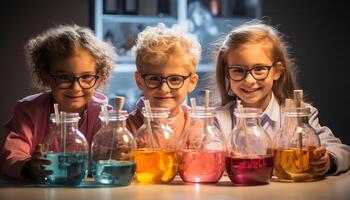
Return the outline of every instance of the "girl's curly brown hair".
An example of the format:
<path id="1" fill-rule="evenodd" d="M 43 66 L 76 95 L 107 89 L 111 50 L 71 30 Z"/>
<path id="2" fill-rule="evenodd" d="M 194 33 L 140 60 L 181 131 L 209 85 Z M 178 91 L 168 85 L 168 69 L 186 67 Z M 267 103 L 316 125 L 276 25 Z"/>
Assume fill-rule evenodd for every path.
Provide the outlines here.
<path id="1" fill-rule="evenodd" d="M 96 60 L 96 70 L 100 78 L 100 85 L 106 85 L 114 67 L 117 55 L 113 46 L 97 38 L 89 28 L 81 27 L 77 25 L 59 25 L 59 26 L 51 28 L 39 35 L 29 40 L 25 47 L 25 51 L 27 62 L 31 71 L 34 86 L 40 89 L 47 89 L 48 85 L 43 78 L 43 74 L 50 74 L 50 65 L 53 60 L 60 59 L 68 59 L 74 52 L 76 45 L 80 45 L 84 49 L 88 51 Z"/>

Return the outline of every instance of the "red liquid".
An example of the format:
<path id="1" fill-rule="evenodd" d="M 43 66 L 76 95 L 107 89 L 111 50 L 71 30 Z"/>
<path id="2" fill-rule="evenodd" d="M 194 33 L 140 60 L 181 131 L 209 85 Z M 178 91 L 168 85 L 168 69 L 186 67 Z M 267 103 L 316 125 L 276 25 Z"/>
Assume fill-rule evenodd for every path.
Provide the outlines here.
<path id="1" fill-rule="evenodd" d="M 218 182 L 222 175 L 225 169 L 225 157 L 226 155 L 224 151 L 192 151 L 179 151 L 179 172 L 180 176 L 184 182 L 205 183 L 214 183 Z"/>
<path id="2" fill-rule="evenodd" d="M 269 183 L 272 174 L 273 164 L 273 156 L 257 156 L 253 158 L 231 157 L 226 157 L 226 169 L 230 179 L 234 184 L 241 185 L 254 185 L 265 184 Z"/>

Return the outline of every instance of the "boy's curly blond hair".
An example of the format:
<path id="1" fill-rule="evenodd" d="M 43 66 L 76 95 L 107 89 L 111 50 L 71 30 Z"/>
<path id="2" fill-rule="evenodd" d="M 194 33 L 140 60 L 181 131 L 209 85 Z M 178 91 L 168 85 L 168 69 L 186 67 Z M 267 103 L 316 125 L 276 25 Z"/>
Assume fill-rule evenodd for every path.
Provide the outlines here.
<path id="1" fill-rule="evenodd" d="M 164 24 L 160 23 L 154 27 L 146 27 L 143 31 L 139 33 L 135 46 L 134 45 L 133 50 L 136 55 L 136 60 L 137 70 L 140 71 L 145 64 L 160 65 L 166 63 L 171 55 L 178 52 L 182 52 L 186 55 L 190 56 L 192 60 L 193 66 L 191 70 L 195 71 L 195 68 L 199 61 L 201 53 L 201 47 L 199 43 L 196 38 L 192 37 L 184 31 L 176 27 L 171 28 L 167 28 Z"/>
<path id="2" fill-rule="evenodd" d="M 50 74 L 50 65 L 52 61 L 59 59 L 67 59 L 73 54 L 77 46 L 78 45 L 89 52 L 96 60 L 96 71 L 99 75 L 100 85 L 106 85 L 109 77 L 115 65 L 116 55 L 114 47 L 109 44 L 98 39 L 89 28 L 81 27 L 77 25 L 59 25 L 59 26 L 52 28 L 33 38 L 28 41 L 25 47 L 26 58 L 32 74 L 34 86 L 40 89 L 46 89 L 50 86 L 43 79 L 43 74 Z"/>

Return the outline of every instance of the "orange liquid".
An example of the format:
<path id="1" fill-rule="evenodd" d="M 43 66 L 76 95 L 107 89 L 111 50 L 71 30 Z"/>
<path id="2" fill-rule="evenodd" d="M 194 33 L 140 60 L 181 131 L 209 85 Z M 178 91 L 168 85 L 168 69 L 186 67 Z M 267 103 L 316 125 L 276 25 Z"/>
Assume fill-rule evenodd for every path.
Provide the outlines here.
<path id="1" fill-rule="evenodd" d="M 288 149 L 275 149 L 271 151 L 273 155 L 274 159 L 274 175 L 277 176 L 278 180 L 283 181 L 291 182 L 304 181 L 311 181 L 315 180 L 315 176 L 313 172 L 313 168 L 309 165 L 312 158 L 313 152 L 315 149 L 315 147 L 309 147 L 309 149 L 303 149 L 301 150 L 296 148 Z"/>
<path id="2" fill-rule="evenodd" d="M 136 164 L 136 176 L 135 174 L 136 179 L 135 181 L 142 184 L 147 183 L 166 183 L 172 181 L 177 173 L 178 165 L 177 159 L 177 155 L 176 151 L 151 150 L 143 148 L 141 149 L 137 149 L 134 153 L 134 157 Z"/>

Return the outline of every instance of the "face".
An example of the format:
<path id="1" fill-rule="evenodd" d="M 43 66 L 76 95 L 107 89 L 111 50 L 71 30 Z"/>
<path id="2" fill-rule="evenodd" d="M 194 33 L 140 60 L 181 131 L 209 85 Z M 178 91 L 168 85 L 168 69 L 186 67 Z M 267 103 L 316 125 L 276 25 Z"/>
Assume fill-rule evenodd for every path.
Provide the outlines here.
<path id="1" fill-rule="evenodd" d="M 280 76 L 281 63 L 277 63 L 273 65 L 273 60 L 269 56 L 268 52 L 268 48 L 262 43 L 257 44 L 245 45 L 237 49 L 229 49 L 226 56 L 226 60 L 228 67 L 239 66 L 245 69 L 251 69 L 257 67 L 255 71 L 251 71 L 247 73 L 246 77 L 242 80 L 238 81 L 228 78 L 230 82 L 230 87 L 233 93 L 239 97 L 242 102 L 243 106 L 247 107 L 251 107 L 260 108 L 264 111 L 267 106 L 271 98 L 273 83 L 274 80 L 278 80 Z M 254 77 L 259 77 L 260 69 L 262 69 L 257 66 L 272 66 L 269 71 L 267 77 L 263 80 L 257 80 L 253 77 L 251 73 L 255 73 L 258 74 Z"/>
<path id="2" fill-rule="evenodd" d="M 59 60 L 55 61 L 50 64 L 50 74 L 54 75 L 59 77 L 59 79 L 51 77 L 50 75 L 47 75 L 47 81 L 49 84 L 52 91 L 53 97 L 55 102 L 59 104 L 60 111 L 71 112 L 76 112 L 81 114 L 84 110 L 86 105 L 93 95 L 94 89 L 98 84 L 98 78 L 96 83 L 93 88 L 88 89 L 84 89 L 79 85 L 78 80 L 74 80 L 73 84 L 69 88 L 63 89 L 58 85 L 59 80 L 64 80 L 64 77 L 68 77 L 72 76 L 77 77 L 81 77 L 80 82 L 82 83 L 87 80 L 88 75 L 96 75 L 96 62 L 94 58 L 85 50 L 78 46 L 72 56 L 68 58 L 63 60 Z"/>
<path id="3" fill-rule="evenodd" d="M 198 75 L 190 72 L 192 71 L 193 65 L 192 60 L 182 53 L 177 53 L 172 55 L 171 55 L 169 59 L 165 64 L 160 66 L 156 66 L 149 64 L 142 66 L 142 71 L 138 72 L 135 72 L 135 77 L 136 83 L 140 90 L 143 91 L 145 98 L 149 100 L 152 107 L 164 107 L 169 108 L 171 113 L 170 116 L 174 116 L 179 112 L 179 107 L 185 99 L 188 93 L 192 92 L 195 88 L 198 81 Z M 178 89 L 172 89 L 167 85 L 165 80 L 162 80 L 161 85 L 157 88 L 152 89 L 147 86 L 144 79 L 141 75 L 143 74 L 158 75 L 156 76 L 166 77 L 174 75 L 187 76 L 191 73 L 192 74 L 191 76 L 184 80 L 182 87 Z"/>

